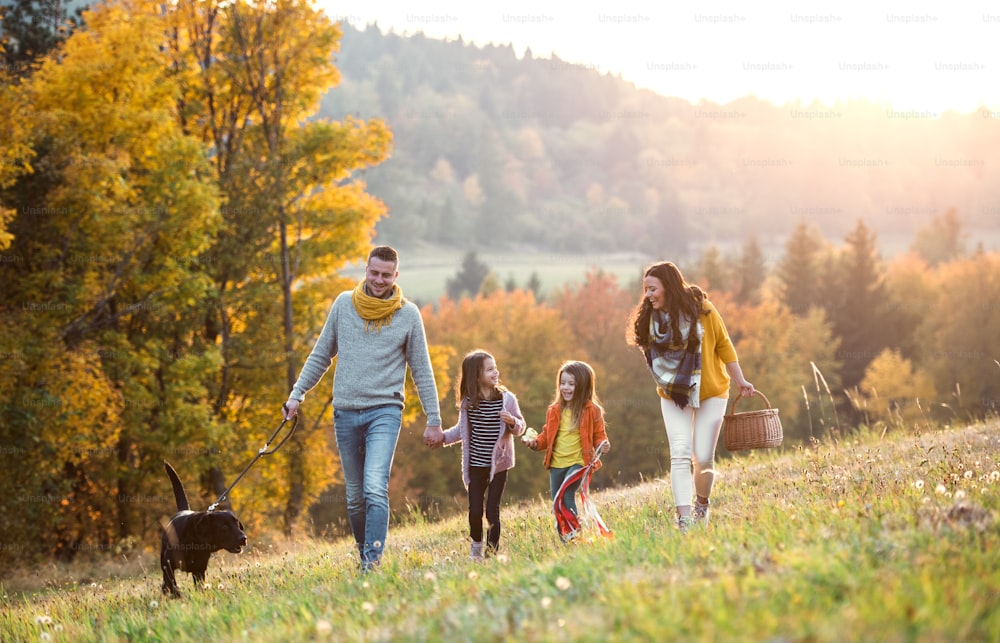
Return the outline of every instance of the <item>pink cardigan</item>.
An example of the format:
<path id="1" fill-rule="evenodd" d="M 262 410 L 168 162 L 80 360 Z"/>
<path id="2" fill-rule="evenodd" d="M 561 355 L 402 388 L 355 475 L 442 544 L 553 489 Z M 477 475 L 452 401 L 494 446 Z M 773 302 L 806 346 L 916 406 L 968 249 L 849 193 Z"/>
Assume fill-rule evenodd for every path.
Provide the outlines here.
<path id="1" fill-rule="evenodd" d="M 503 409 L 515 417 L 515 423 L 513 427 L 504 423 L 505 430 L 501 431 L 500 435 L 493 449 L 490 476 L 491 481 L 496 473 L 513 468 L 515 464 L 514 436 L 521 436 L 526 429 L 526 423 L 522 415 L 515 395 L 509 391 L 503 390 Z M 444 445 L 448 446 L 462 441 L 463 449 L 463 480 L 467 490 L 470 483 L 470 476 L 469 472 L 471 429 L 466 408 L 468 403 L 466 398 L 460 406 L 458 423 L 444 432 Z"/>

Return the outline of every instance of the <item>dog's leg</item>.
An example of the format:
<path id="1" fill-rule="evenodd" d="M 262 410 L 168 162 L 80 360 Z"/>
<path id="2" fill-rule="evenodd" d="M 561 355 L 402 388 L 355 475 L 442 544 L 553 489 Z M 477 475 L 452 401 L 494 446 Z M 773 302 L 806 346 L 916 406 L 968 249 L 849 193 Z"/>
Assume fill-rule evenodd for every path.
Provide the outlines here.
<path id="1" fill-rule="evenodd" d="M 163 594 L 170 594 L 174 597 L 180 597 L 180 592 L 178 587 L 172 562 L 169 557 L 169 553 L 165 551 L 161 555 L 161 567 L 163 574 L 163 582 L 161 588 Z"/>
<path id="2" fill-rule="evenodd" d="M 210 556 L 210 553 L 197 552 L 197 555 L 190 556 L 187 561 L 190 566 L 188 570 L 192 573 L 195 584 L 198 589 L 202 589 L 205 584 L 206 574 Z"/>

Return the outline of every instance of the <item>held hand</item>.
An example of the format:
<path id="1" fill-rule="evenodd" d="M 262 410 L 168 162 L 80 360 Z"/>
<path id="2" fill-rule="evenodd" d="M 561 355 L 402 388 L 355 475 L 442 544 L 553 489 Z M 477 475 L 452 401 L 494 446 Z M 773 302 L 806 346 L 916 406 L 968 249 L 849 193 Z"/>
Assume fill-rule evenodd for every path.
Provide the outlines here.
<path id="1" fill-rule="evenodd" d="M 533 439 L 524 441 L 525 445 L 533 450 L 537 450 L 538 448 L 538 442 L 537 438 Z"/>
<path id="2" fill-rule="evenodd" d="M 432 449 L 437 448 L 442 446 L 444 442 L 444 432 L 440 426 L 427 426 L 423 436 L 425 445 Z"/>
<path id="3" fill-rule="evenodd" d="M 509 412 L 505 410 L 501 410 L 499 415 L 502 421 L 506 424 L 511 426 L 515 425 L 516 421 L 513 415 L 509 413 Z"/>
<path id="4" fill-rule="evenodd" d="M 600 448 L 600 452 L 603 454 L 607 454 L 610 450 L 611 447 L 609 442 L 604 442 Z"/>
<path id="5" fill-rule="evenodd" d="M 740 389 L 740 393 L 741 397 L 750 397 L 754 395 L 755 389 L 754 385 L 745 379 L 737 384 Z"/>
<path id="6" fill-rule="evenodd" d="M 288 399 L 282 408 L 283 418 L 285 420 L 289 420 L 296 416 L 300 402 L 298 400 Z"/>

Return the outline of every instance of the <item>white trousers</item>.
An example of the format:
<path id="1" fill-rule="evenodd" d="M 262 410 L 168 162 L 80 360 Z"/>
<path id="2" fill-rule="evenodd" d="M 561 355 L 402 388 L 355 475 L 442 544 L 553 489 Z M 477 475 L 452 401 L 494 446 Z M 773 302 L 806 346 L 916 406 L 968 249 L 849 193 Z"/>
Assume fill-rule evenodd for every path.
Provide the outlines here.
<path id="1" fill-rule="evenodd" d="M 728 397 L 713 397 L 701 401 L 699 409 L 687 406 L 684 410 L 671 400 L 661 398 L 661 408 L 669 445 L 671 465 L 670 470 L 671 485 L 676 507 L 691 506 L 693 501 L 692 490 L 705 499 L 710 496 L 715 477 L 714 462 L 715 453 L 728 400 Z M 692 461 L 694 466 L 694 478 L 692 486 Z"/>

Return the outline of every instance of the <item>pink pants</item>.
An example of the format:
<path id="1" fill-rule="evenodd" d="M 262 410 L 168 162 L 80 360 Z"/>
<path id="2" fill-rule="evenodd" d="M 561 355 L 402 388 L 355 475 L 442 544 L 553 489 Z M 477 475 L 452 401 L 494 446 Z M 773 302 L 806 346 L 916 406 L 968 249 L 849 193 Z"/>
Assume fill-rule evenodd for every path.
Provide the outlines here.
<path id="1" fill-rule="evenodd" d="M 715 451 L 728 401 L 728 397 L 714 397 L 700 401 L 700 409 L 689 406 L 682 410 L 671 400 L 661 398 L 661 408 L 669 444 L 671 464 L 670 471 L 671 485 L 676 507 L 692 506 L 692 491 L 705 498 L 710 496 L 715 477 L 714 464 Z M 694 464 L 694 483 L 692 488 L 692 460 Z"/>

